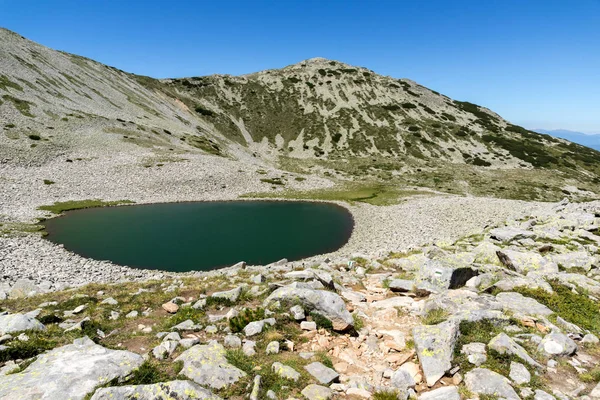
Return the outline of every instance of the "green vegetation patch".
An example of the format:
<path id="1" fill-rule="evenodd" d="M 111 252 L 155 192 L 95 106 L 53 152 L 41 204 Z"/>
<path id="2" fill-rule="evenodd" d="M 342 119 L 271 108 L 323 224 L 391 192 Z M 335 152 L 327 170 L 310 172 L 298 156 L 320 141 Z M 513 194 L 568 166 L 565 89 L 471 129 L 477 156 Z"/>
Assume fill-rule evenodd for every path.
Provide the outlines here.
<path id="1" fill-rule="evenodd" d="M 105 201 L 98 199 L 93 199 L 89 200 L 77 200 L 61 202 L 56 202 L 51 205 L 44 205 L 37 208 L 40 210 L 49 211 L 55 214 L 60 214 L 66 211 L 98 207 L 104 207 L 121 205 L 128 204 L 134 204 L 134 201 L 126 200 L 109 201 Z"/>
<path id="2" fill-rule="evenodd" d="M 525 287 L 518 287 L 513 290 L 525 296 L 530 297 L 545 305 L 561 317 L 567 321 L 577 325 L 582 328 L 592 331 L 596 334 L 600 334 L 600 304 L 592 299 L 580 288 L 576 294 L 569 288 L 561 284 L 556 280 L 548 281 L 555 293 L 549 293 L 541 289 L 533 289 Z"/>
<path id="3" fill-rule="evenodd" d="M 7 94 L 2 96 L 3 99 L 7 101 L 12 102 L 15 108 L 23 115 L 29 117 L 36 117 L 30 112 L 30 108 L 34 103 L 25 100 L 19 99 L 10 95 Z"/>
<path id="4" fill-rule="evenodd" d="M 0 75 L 0 89 L 7 91 L 10 88 L 20 91 L 23 91 L 23 87 L 22 87 L 18 84 L 10 80 L 7 76 L 3 75 Z"/>

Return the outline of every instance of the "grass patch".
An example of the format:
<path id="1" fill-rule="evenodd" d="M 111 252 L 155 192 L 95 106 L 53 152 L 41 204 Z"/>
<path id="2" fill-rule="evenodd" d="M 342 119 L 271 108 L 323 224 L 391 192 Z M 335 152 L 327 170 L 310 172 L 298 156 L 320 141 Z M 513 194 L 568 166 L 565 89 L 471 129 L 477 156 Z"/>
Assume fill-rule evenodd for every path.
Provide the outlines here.
<path id="1" fill-rule="evenodd" d="M 55 214 L 60 214 L 66 211 L 98 207 L 104 207 L 121 205 L 126 204 L 132 204 L 136 202 L 128 200 L 106 201 L 98 199 L 92 199 L 90 200 L 77 200 L 62 202 L 57 202 L 51 205 L 46 205 L 38 207 L 38 210 L 49 211 Z"/>
<path id="2" fill-rule="evenodd" d="M 254 310 L 252 309 L 245 309 L 237 316 L 229 319 L 229 327 L 233 333 L 241 332 L 248 323 L 261 320 L 265 318 L 265 311 L 262 307 Z"/>
<path id="3" fill-rule="evenodd" d="M 55 184 L 55 181 L 50 180 L 46 179 L 44 179 L 43 182 L 46 185 L 50 185 Z"/>
<path id="4" fill-rule="evenodd" d="M 567 321 L 577 325 L 582 328 L 592 331 L 596 334 L 600 334 L 600 319 L 598 316 L 600 313 L 600 304 L 589 298 L 583 290 L 579 288 L 579 293 L 575 293 L 565 286 L 561 284 L 556 280 L 550 280 L 549 282 L 555 293 L 548 293 L 541 289 L 533 289 L 525 287 L 518 287 L 513 290 L 525 296 L 530 297 L 545 305 Z"/>
<path id="5" fill-rule="evenodd" d="M 388 205 L 397 204 L 401 198 L 409 197 L 415 195 L 431 195 L 430 192 L 411 190 L 403 190 L 397 187 L 380 183 L 365 184 L 348 184 L 342 187 L 303 191 L 299 190 L 289 190 L 282 193 L 272 193 L 268 192 L 258 193 L 251 193 L 240 196 L 250 198 L 283 198 L 307 200 L 340 201 L 346 202 L 351 204 L 357 202 L 375 205 Z"/>
<path id="6" fill-rule="evenodd" d="M 23 100 L 17 98 L 9 95 L 3 95 L 2 98 L 7 101 L 12 102 L 15 108 L 23 115 L 29 117 L 36 117 L 30 112 L 30 108 L 33 103 Z"/>
<path id="7" fill-rule="evenodd" d="M 318 313 L 314 311 L 312 311 L 309 315 L 313 318 L 312 319 L 316 324 L 318 328 L 324 328 L 331 331 L 333 328 L 332 322 L 327 318 L 321 314 Z"/>
<path id="8" fill-rule="evenodd" d="M 449 316 L 448 312 L 440 308 L 441 309 L 433 309 L 428 311 L 426 315 L 422 318 L 422 323 L 426 325 L 435 325 L 445 321 Z"/>
<path id="9" fill-rule="evenodd" d="M 259 180 L 262 182 L 267 183 L 275 185 L 285 185 L 285 183 L 282 179 L 282 178 L 277 177 L 275 178 L 263 178 Z"/>

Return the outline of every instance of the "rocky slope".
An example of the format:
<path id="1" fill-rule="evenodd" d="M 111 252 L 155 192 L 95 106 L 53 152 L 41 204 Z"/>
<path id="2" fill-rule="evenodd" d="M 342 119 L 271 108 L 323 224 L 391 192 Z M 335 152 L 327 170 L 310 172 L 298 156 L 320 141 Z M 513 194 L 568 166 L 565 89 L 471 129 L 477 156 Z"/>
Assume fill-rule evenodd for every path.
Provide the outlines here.
<path id="1" fill-rule="evenodd" d="M 238 77 L 221 75 L 161 80 L 133 75 L 82 57 L 49 49 L 0 28 L 0 114 L 3 133 L 0 137 L 0 161 L 11 164 L 37 165 L 82 151 L 98 156 L 121 152 L 137 154 L 149 151 L 159 154 L 214 154 L 242 161 L 253 156 L 282 169 L 327 176 L 343 182 L 370 179 L 398 186 L 422 186 L 453 193 L 482 194 L 513 198 L 556 200 L 565 195 L 590 198 L 598 191 L 598 153 L 588 148 L 516 127 L 488 109 L 466 102 L 456 101 L 409 80 L 381 76 L 367 69 L 323 59 L 312 59 L 277 70 L 271 70 Z"/>
<path id="2" fill-rule="evenodd" d="M 79 399 L 216 399 L 221 398 L 392 399 L 600 399 L 600 320 L 599 203 L 571 204 L 564 203 L 460 239 L 451 244 L 425 246 L 406 253 L 390 253 L 377 259 L 357 258 L 342 260 L 321 259 L 309 268 L 283 261 L 266 266 L 238 266 L 201 275 L 114 285 L 92 285 L 75 290 L 42 294 L 31 282 L 20 281 L 9 290 L 0 317 L 0 397 L 4 399 L 36 399 L 41 395 Z"/>

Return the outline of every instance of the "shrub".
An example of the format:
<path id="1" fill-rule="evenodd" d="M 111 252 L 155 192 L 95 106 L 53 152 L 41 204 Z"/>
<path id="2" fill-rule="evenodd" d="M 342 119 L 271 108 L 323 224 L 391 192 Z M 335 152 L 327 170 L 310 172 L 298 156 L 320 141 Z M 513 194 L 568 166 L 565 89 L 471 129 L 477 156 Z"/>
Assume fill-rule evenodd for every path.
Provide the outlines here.
<path id="1" fill-rule="evenodd" d="M 43 182 L 45 185 L 51 185 L 55 183 L 54 181 L 46 179 L 44 179 Z"/>
<path id="2" fill-rule="evenodd" d="M 413 109 L 417 107 L 415 104 L 408 102 L 406 102 L 402 104 L 402 107 L 405 109 Z"/>
<path id="3" fill-rule="evenodd" d="M 313 320 L 316 324 L 318 328 L 324 328 L 330 330 L 334 329 L 333 328 L 332 322 L 327 318 L 318 312 L 312 311 L 310 314 Z"/>
<path id="4" fill-rule="evenodd" d="M 39 135 L 35 134 L 30 134 L 29 133 L 28 138 L 32 140 L 37 141 L 41 140 L 41 137 Z"/>
<path id="5" fill-rule="evenodd" d="M 229 327 L 233 333 L 241 332 L 248 323 L 261 320 L 265 318 L 265 311 L 262 307 L 254 310 L 250 309 L 245 309 L 237 316 L 229 319 Z"/>
<path id="6" fill-rule="evenodd" d="M 199 105 L 198 104 L 195 108 L 195 111 L 200 114 L 202 115 L 211 117 L 215 115 L 215 113 L 214 112 Z"/>
<path id="7" fill-rule="evenodd" d="M 426 325 L 435 325 L 439 323 L 443 322 L 448 318 L 449 314 L 445 310 L 441 309 L 433 309 L 428 311 L 426 315 L 422 318 L 422 323 Z"/>

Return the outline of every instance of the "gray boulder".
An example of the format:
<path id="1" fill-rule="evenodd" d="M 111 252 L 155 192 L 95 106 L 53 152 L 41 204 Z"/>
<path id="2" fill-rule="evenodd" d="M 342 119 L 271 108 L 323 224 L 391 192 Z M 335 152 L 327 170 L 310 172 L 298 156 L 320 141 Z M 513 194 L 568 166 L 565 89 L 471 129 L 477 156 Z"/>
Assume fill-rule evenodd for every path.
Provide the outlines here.
<path id="1" fill-rule="evenodd" d="M 520 398 L 510 384 L 509 380 L 503 376 L 490 370 L 483 368 L 475 368 L 467 373 L 465 376 L 465 383 L 468 390 L 476 394 L 481 394 L 501 397 L 510 400 L 520 400 Z"/>
<path id="2" fill-rule="evenodd" d="M 416 352 L 423 370 L 424 375 L 428 386 L 432 386 L 452 367 L 451 362 L 453 358 L 453 354 L 454 348 L 458 334 L 458 322 L 451 320 L 436 325 L 424 326 L 418 326 L 413 329 L 413 338 Z"/>
<path id="3" fill-rule="evenodd" d="M 194 346 L 182 353 L 175 361 L 182 361 L 183 365 L 182 374 L 199 384 L 204 386 L 208 386 L 214 389 L 219 389 L 235 383 L 241 378 L 246 376 L 246 373 L 239 369 L 228 363 L 225 356 L 226 352 L 225 348 L 216 341 L 211 341 L 207 344 Z"/>
<path id="4" fill-rule="evenodd" d="M 414 379 L 412 374 L 406 370 L 403 369 L 399 369 L 392 374 L 391 381 L 391 386 L 402 390 L 406 390 L 412 388 L 416 385 L 415 379 Z"/>
<path id="5" fill-rule="evenodd" d="M 468 266 L 470 264 L 453 264 L 438 260 L 427 260 L 416 273 L 415 283 L 417 287 L 421 286 L 425 288 L 430 287 L 434 291 L 438 290 L 455 289 L 464 286 L 467 281 L 479 273 Z"/>
<path id="6" fill-rule="evenodd" d="M 536 316 L 534 315 L 548 316 L 554 313 L 551 309 L 531 298 L 527 297 L 515 292 L 502 292 L 496 295 L 496 299 L 502 306 L 504 311 L 510 311 L 519 314 Z"/>
<path id="7" fill-rule="evenodd" d="M 388 284 L 389 289 L 395 292 L 408 292 L 412 291 L 415 285 L 415 284 L 412 280 L 398 279 L 392 279 Z"/>
<path id="8" fill-rule="evenodd" d="M 339 374 L 334 370 L 330 368 L 319 362 L 314 362 L 309 364 L 304 367 L 306 371 L 316 379 L 322 384 L 327 385 L 335 381 L 339 378 Z"/>
<path id="9" fill-rule="evenodd" d="M 520 385 L 525 384 L 530 382 L 531 378 L 531 374 L 523 364 L 516 362 L 511 362 L 509 375 L 510 379 L 512 379 L 515 384 Z"/>
<path id="10" fill-rule="evenodd" d="M 46 329 L 44 325 L 32 316 L 25 314 L 18 313 L 14 314 L 0 315 L 0 335 L 11 333 L 24 331 L 31 330 L 35 330 L 37 331 Z"/>
<path id="11" fill-rule="evenodd" d="M 301 376 L 299 372 L 295 371 L 292 367 L 285 365 L 279 362 L 274 362 L 272 365 L 272 371 L 283 378 L 295 381 L 299 380 Z"/>
<path id="12" fill-rule="evenodd" d="M 488 347 L 492 349 L 501 354 L 507 354 L 516 356 L 528 364 L 537 368 L 543 369 L 543 366 L 535 361 L 527 352 L 526 350 L 505 333 L 500 333 L 489 342 Z"/>
<path id="13" fill-rule="evenodd" d="M 555 400 L 557 399 L 553 396 L 544 391 L 537 389 L 539 390 L 535 390 L 534 399 L 535 400 Z"/>
<path id="14" fill-rule="evenodd" d="M 343 331 L 353 327 L 354 321 L 343 300 L 340 296 L 335 293 L 329 291 L 308 289 L 309 288 L 299 288 L 292 285 L 288 285 L 275 290 L 265 301 L 265 305 L 278 301 L 283 302 L 296 303 L 300 303 L 306 311 L 314 311 L 329 319 L 332 323 L 334 331 Z"/>
<path id="15" fill-rule="evenodd" d="M 154 357 L 161 360 L 170 357 L 176 349 L 179 343 L 178 341 L 170 340 L 165 340 L 162 342 L 151 351 Z"/>
<path id="16" fill-rule="evenodd" d="M 177 380 L 176 381 L 164 382 L 146 385 L 137 385 L 103 388 L 96 391 L 90 400 L 128 400 L 132 399 L 139 400 L 170 400 L 174 399 L 181 400 L 222 400 L 211 392 L 195 383 L 189 381 Z"/>
<path id="17" fill-rule="evenodd" d="M 47 353 L 41 355 L 21 373 L 5 376 L 0 376 L 0 398 L 5 399 L 25 400 L 42 399 L 70 399 L 74 400 L 83 399 L 97 387 L 109 382 L 114 379 L 122 379 L 129 375 L 143 363 L 143 358 L 137 354 L 127 351 L 108 349 L 96 344 L 88 338 L 84 337 L 76 340 L 71 344 L 54 349 Z"/>
<path id="18" fill-rule="evenodd" d="M 241 286 L 227 291 L 216 292 L 211 295 L 211 297 L 216 298 L 223 298 L 228 300 L 232 302 L 236 302 L 239 298 L 241 294 L 242 290 Z"/>
<path id="19" fill-rule="evenodd" d="M 37 286 L 33 280 L 27 279 L 18 279 L 11 288 L 8 294 L 9 298 L 21 298 L 30 296 L 41 292 L 42 290 Z"/>
<path id="20" fill-rule="evenodd" d="M 524 230 L 516 227 L 502 227 L 490 230 L 490 236 L 491 238 L 504 243 L 508 243 L 514 240 L 529 238 L 535 238 L 535 233 L 531 231 Z"/>
<path id="21" fill-rule="evenodd" d="M 507 250 L 506 249 L 497 252 L 500 262 L 508 268 L 523 274 L 527 274 L 529 272 L 538 272 L 544 274 L 556 273 L 559 271 L 556 263 L 548 260 L 537 253 L 531 252 L 520 252 L 512 250 Z"/>
<path id="22" fill-rule="evenodd" d="M 418 398 L 418 400 L 460 400 L 460 395 L 456 386 L 446 386 L 448 387 L 443 387 L 421 394 Z"/>
<path id="23" fill-rule="evenodd" d="M 589 255 L 586 251 L 580 251 L 576 252 L 572 252 L 552 255 L 551 258 L 552 261 L 566 269 L 577 268 L 581 268 L 587 271 L 589 271 L 592 267 L 598 263 L 597 258 L 594 256 Z"/>
<path id="24" fill-rule="evenodd" d="M 311 400 L 327 400 L 333 397 L 333 391 L 327 387 L 314 384 L 310 384 L 303 389 L 301 393 L 306 399 Z"/>
<path id="25" fill-rule="evenodd" d="M 264 320 L 249 322 L 244 328 L 244 332 L 247 337 L 253 336 L 258 334 L 261 333 L 264 328 L 265 324 L 268 324 L 272 326 L 275 325 L 276 321 L 274 318 L 269 318 Z"/>
<path id="26" fill-rule="evenodd" d="M 574 354 L 577 350 L 577 346 L 575 342 L 567 336 L 561 333 L 557 332 L 552 332 L 544 337 L 538 347 L 538 351 L 540 351 L 550 356 L 569 356 Z"/>

